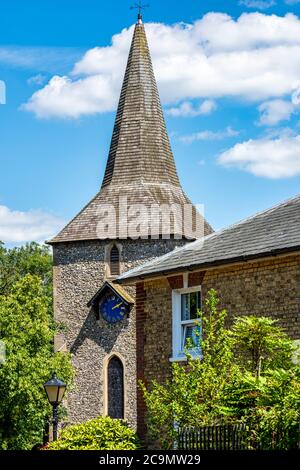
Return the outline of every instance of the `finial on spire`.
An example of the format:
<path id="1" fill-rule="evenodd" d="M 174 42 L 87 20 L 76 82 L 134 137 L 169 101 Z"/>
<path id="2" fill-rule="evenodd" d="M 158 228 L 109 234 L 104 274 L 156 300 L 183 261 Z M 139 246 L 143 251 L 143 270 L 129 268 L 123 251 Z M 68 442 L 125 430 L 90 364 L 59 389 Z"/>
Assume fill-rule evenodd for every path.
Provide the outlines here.
<path id="1" fill-rule="evenodd" d="M 151 6 L 148 4 L 142 4 L 142 3 L 140 0 L 137 4 L 137 1 L 132 7 L 131 5 L 130 9 L 138 9 L 138 22 L 141 22 L 142 20 L 142 11 Z"/>

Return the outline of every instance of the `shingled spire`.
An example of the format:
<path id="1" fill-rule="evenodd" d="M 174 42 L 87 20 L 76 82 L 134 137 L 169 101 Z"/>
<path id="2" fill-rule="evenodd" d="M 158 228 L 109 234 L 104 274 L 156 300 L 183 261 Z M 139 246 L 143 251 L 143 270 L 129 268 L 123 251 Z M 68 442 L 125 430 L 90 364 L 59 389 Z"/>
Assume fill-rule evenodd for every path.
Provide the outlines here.
<path id="1" fill-rule="evenodd" d="M 153 69 L 144 26 L 140 17 L 135 28 L 116 118 L 107 165 L 102 187 L 108 184 L 122 184 L 130 182 L 168 183 L 176 186 L 180 186 L 164 120 Z"/>
<path id="2" fill-rule="evenodd" d="M 99 208 L 103 205 L 112 204 L 116 210 L 118 223 L 118 212 L 120 196 L 127 196 L 129 206 L 133 204 L 142 204 L 148 208 L 154 204 L 174 204 L 181 205 L 190 204 L 180 185 L 164 119 L 154 74 L 144 26 L 140 14 L 135 28 L 119 102 L 108 159 L 100 192 L 96 196 L 50 243 L 81 240 L 90 240 L 99 238 L 97 231 L 97 226 L 99 222 Z M 205 235 L 213 231 L 205 221 Z M 170 235 L 175 235 L 175 228 L 171 228 Z M 159 231 L 158 235 L 165 235 Z"/>

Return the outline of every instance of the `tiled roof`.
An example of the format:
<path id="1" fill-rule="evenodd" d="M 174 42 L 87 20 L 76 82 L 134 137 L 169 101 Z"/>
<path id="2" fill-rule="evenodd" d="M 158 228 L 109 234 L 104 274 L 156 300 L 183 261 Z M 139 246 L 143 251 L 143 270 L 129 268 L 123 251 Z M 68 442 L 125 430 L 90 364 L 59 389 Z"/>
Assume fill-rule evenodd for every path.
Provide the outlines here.
<path id="1" fill-rule="evenodd" d="M 96 230 L 100 220 L 99 209 L 103 204 L 113 204 L 117 214 L 119 209 L 119 197 L 126 195 L 128 199 L 128 204 L 144 204 L 148 208 L 152 204 L 168 204 L 177 203 L 181 205 L 191 204 L 181 188 L 164 120 L 145 32 L 144 26 L 140 19 L 136 25 L 130 51 L 115 122 L 108 160 L 101 190 L 95 197 L 50 243 L 102 238 Z M 212 233 L 211 228 L 205 221 L 205 234 Z M 171 227 L 170 234 L 176 234 L 175 229 Z"/>
<path id="2" fill-rule="evenodd" d="M 99 300 L 104 293 L 109 289 L 122 298 L 128 305 L 132 305 L 134 304 L 134 300 L 126 290 L 121 286 L 108 281 L 106 281 L 88 303 L 87 306 L 89 307 L 94 305 L 95 304 L 99 303 Z"/>
<path id="3" fill-rule="evenodd" d="M 126 273 L 117 278 L 117 282 L 124 283 L 138 279 L 154 277 L 179 271 L 185 271 L 198 269 L 266 256 L 275 255 L 280 253 L 296 251 L 300 250 L 300 195 L 229 227 L 186 245 Z"/>

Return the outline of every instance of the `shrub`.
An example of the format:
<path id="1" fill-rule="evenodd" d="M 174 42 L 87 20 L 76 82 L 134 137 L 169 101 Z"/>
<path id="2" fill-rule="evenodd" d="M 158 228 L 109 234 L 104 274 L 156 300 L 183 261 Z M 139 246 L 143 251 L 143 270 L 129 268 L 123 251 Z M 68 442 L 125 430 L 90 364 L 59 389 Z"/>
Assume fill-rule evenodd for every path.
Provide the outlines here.
<path id="1" fill-rule="evenodd" d="M 63 430 L 59 439 L 48 446 L 47 450 L 132 450 L 136 450 L 138 447 L 138 440 L 134 431 L 130 429 L 125 421 L 114 419 L 107 417 L 100 417 L 81 424 L 72 425 Z"/>

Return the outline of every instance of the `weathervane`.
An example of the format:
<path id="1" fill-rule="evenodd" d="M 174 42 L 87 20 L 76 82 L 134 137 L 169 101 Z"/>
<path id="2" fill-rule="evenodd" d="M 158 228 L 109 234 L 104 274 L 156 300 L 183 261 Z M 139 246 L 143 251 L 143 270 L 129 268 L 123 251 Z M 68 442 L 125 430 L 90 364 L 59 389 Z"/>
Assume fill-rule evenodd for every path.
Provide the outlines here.
<path id="1" fill-rule="evenodd" d="M 142 3 L 140 0 L 137 4 L 137 1 L 132 7 L 131 5 L 130 9 L 138 9 L 138 20 L 142 20 L 142 11 L 151 6 L 148 4 L 142 4 Z"/>

